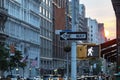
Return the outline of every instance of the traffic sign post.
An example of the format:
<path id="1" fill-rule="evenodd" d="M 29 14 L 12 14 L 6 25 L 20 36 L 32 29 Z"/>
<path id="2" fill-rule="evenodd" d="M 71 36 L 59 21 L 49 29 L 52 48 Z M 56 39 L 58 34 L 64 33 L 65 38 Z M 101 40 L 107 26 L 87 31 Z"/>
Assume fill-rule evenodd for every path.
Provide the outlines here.
<path id="1" fill-rule="evenodd" d="M 72 47 L 71 54 L 71 80 L 77 80 L 77 72 L 76 59 L 76 43 L 77 42 L 73 41 L 71 47 Z M 75 4 L 76 0 L 72 0 L 72 32 L 75 32 L 76 30 L 76 24 L 75 26 L 76 22 L 76 18 L 75 20 L 76 16 L 75 14 L 76 14 L 75 8 Z M 73 36 L 72 35 L 72 37 L 73 37 Z"/>
<path id="2" fill-rule="evenodd" d="M 60 32 L 60 40 L 87 40 L 87 32 Z"/>

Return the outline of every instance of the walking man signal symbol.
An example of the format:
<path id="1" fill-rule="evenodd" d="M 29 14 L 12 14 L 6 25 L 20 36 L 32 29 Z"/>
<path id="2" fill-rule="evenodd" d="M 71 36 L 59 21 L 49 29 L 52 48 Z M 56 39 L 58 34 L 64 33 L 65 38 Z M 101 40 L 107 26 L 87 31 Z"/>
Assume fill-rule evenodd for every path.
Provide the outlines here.
<path id="1" fill-rule="evenodd" d="M 93 47 L 90 47 L 88 50 L 88 56 L 93 56 Z"/>

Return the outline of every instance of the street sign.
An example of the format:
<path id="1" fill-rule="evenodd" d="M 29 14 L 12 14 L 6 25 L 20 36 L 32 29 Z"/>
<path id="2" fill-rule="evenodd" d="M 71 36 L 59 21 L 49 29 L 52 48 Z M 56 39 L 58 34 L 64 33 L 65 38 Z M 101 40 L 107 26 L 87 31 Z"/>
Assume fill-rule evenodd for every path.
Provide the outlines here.
<path id="1" fill-rule="evenodd" d="M 87 32 L 60 32 L 60 40 L 87 40 Z"/>

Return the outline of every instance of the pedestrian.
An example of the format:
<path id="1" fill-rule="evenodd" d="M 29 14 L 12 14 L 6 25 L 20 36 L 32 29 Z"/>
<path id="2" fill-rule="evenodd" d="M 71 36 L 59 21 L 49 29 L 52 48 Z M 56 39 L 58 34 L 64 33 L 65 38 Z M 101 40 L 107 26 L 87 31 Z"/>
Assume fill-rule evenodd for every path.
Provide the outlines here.
<path id="1" fill-rule="evenodd" d="M 30 80 L 28 77 L 26 80 Z"/>
<path id="2" fill-rule="evenodd" d="M 103 80 L 101 76 L 99 74 L 98 79 L 99 80 Z"/>
<path id="3" fill-rule="evenodd" d="M 17 80 L 20 80 L 20 78 L 21 77 L 17 76 Z"/>

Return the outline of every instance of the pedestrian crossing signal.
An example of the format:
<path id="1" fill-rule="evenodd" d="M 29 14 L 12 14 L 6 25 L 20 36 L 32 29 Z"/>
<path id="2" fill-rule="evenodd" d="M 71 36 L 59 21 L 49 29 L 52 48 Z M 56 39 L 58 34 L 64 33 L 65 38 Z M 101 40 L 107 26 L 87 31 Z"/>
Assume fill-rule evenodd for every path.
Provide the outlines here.
<path id="1" fill-rule="evenodd" d="M 80 59 L 90 58 L 94 58 L 99 57 L 100 52 L 99 45 L 91 44 L 80 44 L 82 45 L 77 45 L 77 58 Z"/>
<path id="2" fill-rule="evenodd" d="M 99 51 L 100 53 L 99 49 L 99 45 L 88 45 L 87 48 L 87 57 L 99 57 Z"/>

